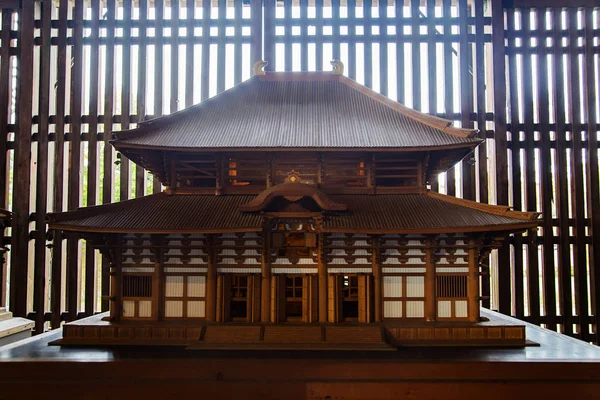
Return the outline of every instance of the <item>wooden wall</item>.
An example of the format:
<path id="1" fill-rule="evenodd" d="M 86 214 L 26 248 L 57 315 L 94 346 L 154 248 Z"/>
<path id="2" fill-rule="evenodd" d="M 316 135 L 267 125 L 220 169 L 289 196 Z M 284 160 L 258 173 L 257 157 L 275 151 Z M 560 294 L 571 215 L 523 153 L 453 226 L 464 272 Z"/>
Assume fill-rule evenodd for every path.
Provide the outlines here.
<path id="1" fill-rule="evenodd" d="M 61 322 L 106 309 L 99 296 L 107 293 L 108 269 L 97 254 L 76 238 L 47 237 L 44 221 L 47 213 L 146 195 L 162 188 L 150 175 L 119 156 L 106 143 L 112 131 L 134 127 L 140 120 L 166 114 L 208 98 L 249 77 L 253 61 L 267 59 L 271 70 L 303 70 L 330 69 L 329 60 L 336 57 L 344 62 L 348 76 L 412 107 L 456 121 L 457 125 L 479 128 L 487 141 L 473 155 L 432 184 L 433 188 L 452 195 L 543 212 L 544 222 L 536 234 L 520 235 L 490 257 L 490 274 L 482 277 L 483 305 L 595 342 L 596 336 L 595 304 L 599 296 L 593 255 L 600 252 L 599 228 L 597 127 L 598 117 L 600 10 L 582 0 L 577 8 L 562 9 L 572 3 L 551 4 L 559 8 L 534 8 L 536 1 L 487 2 L 460 0 L 408 0 L 396 4 L 393 0 L 254 0 L 233 2 L 225 0 L 66 0 L 47 1 L 21 0 L 21 10 L 10 9 L 18 2 L 1 2 L 0 55 L 0 152 L 6 158 L 0 164 L 0 202 L 15 213 L 9 233 L 10 307 L 16 315 L 36 318 L 38 333 L 48 320 L 54 328 Z"/>

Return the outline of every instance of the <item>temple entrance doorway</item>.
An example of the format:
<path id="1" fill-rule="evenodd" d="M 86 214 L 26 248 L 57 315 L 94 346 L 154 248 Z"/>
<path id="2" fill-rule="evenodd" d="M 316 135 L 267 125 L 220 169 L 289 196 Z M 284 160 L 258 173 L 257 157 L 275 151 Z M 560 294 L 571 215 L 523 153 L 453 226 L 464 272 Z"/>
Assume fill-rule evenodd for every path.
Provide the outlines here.
<path id="1" fill-rule="evenodd" d="M 246 321 L 248 316 L 248 276 L 244 275 L 235 275 L 231 277 L 230 294 L 230 319 L 233 321 Z"/>
<path id="2" fill-rule="evenodd" d="M 339 274 L 330 274 L 328 280 L 328 290 L 329 294 L 328 303 L 328 322 L 359 322 L 363 323 L 372 321 L 372 307 L 373 303 L 371 287 L 373 283 L 371 274 L 356 274 L 343 273 Z"/>
<path id="3" fill-rule="evenodd" d="M 279 274 L 272 277 L 271 322 L 302 322 L 309 323 L 318 321 L 318 302 L 317 279 L 316 275 L 308 274 Z"/>
<path id="4" fill-rule="evenodd" d="M 260 319 L 260 277 L 255 275 L 237 274 L 220 274 L 217 280 L 217 322 L 258 322 Z"/>
<path id="5" fill-rule="evenodd" d="M 302 301 L 303 297 L 303 276 L 286 276 L 285 281 L 285 321 L 303 321 L 303 305 Z"/>
<path id="6" fill-rule="evenodd" d="M 344 321 L 358 321 L 359 313 L 359 286 L 358 282 L 359 278 L 357 275 L 343 275 L 341 280 L 342 286 L 341 290 L 342 292 L 342 314 L 341 319 Z"/>

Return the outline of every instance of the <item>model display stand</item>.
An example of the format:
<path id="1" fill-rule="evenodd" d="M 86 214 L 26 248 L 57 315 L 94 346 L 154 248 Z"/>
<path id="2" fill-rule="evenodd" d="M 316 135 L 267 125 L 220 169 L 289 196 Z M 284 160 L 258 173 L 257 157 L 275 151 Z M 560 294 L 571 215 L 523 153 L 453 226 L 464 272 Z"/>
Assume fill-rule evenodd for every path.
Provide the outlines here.
<path id="1" fill-rule="evenodd" d="M 408 345 L 477 345 L 524 346 L 525 328 L 496 314 L 481 314 L 479 281 L 490 252 L 511 233 L 537 227 L 538 213 L 520 212 L 431 192 L 427 183 L 471 153 L 481 141 L 473 130 L 454 128 L 450 122 L 412 110 L 343 76 L 343 65 L 334 61 L 334 72 L 275 73 L 262 71 L 266 63 L 257 63 L 254 77 L 204 102 L 171 115 L 140 123 L 136 129 L 116 133 L 112 145 L 124 156 L 153 173 L 166 188 L 164 192 L 127 201 L 50 215 L 50 228 L 81 236 L 111 262 L 110 313 L 66 324 L 60 344 L 182 345 L 194 349 L 391 349 Z"/>

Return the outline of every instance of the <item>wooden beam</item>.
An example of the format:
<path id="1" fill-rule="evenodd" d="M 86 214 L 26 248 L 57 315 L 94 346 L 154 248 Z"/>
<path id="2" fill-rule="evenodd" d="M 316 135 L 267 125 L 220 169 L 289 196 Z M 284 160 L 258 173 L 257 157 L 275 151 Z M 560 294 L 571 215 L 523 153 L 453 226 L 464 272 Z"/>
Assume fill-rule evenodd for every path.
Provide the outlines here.
<path id="1" fill-rule="evenodd" d="M 381 239 L 379 235 L 372 235 L 372 271 L 374 283 L 373 302 L 374 300 L 374 322 L 380 322 L 383 320 L 382 305 L 382 270 L 380 253 Z"/>
<path id="2" fill-rule="evenodd" d="M 321 324 L 327 322 L 327 307 L 328 291 L 327 274 L 328 276 L 325 252 L 325 247 L 326 233 L 320 231 L 318 234 L 318 302 L 318 319 Z"/>
<path id="3" fill-rule="evenodd" d="M 271 253 L 270 246 L 271 233 L 269 228 L 271 224 L 266 221 L 263 231 L 263 245 L 262 254 L 261 283 L 261 322 L 271 322 L 270 318 L 271 314 L 271 262 L 270 257 Z"/>
<path id="4" fill-rule="evenodd" d="M 435 237 L 427 236 L 426 241 L 426 257 L 424 290 L 425 298 L 425 321 L 435 321 L 436 317 L 436 304 L 435 281 L 435 246 L 436 242 Z"/>
<path id="5" fill-rule="evenodd" d="M 207 268 L 206 289 L 206 319 L 208 322 L 212 322 L 216 321 L 216 311 L 217 289 L 217 277 L 216 254 L 215 239 L 214 235 L 208 235 L 208 243 L 207 250 L 209 255 Z"/>
<path id="6" fill-rule="evenodd" d="M 467 278 L 467 290 L 468 312 L 468 320 L 474 322 L 478 322 L 480 313 L 480 303 L 479 280 L 479 275 L 478 256 L 479 248 L 475 239 L 471 237 L 468 242 L 468 258 L 469 270 Z"/>

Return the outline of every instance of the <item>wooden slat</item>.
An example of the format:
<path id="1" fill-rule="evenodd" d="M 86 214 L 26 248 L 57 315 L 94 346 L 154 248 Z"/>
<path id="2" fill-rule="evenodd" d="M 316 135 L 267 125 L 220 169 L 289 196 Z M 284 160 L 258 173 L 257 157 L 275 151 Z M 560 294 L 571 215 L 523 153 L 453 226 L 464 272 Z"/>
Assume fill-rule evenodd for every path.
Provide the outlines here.
<path id="1" fill-rule="evenodd" d="M 419 10 L 420 0 L 411 0 L 410 6 L 411 10 L 411 50 L 412 72 L 412 109 L 421 110 L 421 74 L 420 51 L 420 43 L 419 39 L 420 33 L 420 12 Z"/>
<path id="2" fill-rule="evenodd" d="M 123 0 L 123 35 L 124 41 L 122 46 L 121 73 L 121 91 L 120 93 L 121 107 L 120 130 L 126 130 L 130 128 L 130 118 L 129 118 L 131 107 L 130 103 L 131 91 L 131 43 L 130 39 L 132 35 L 131 30 L 132 8 L 132 0 Z M 123 201 L 130 198 L 130 162 L 122 153 L 119 166 L 120 176 L 120 187 L 119 200 Z"/>
<path id="3" fill-rule="evenodd" d="M 371 0 L 365 0 L 363 10 L 364 38 L 364 47 L 363 52 L 364 64 L 364 85 L 370 88 L 373 88 L 373 69 L 372 65 L 373 61 L 372 52 L 373 41 L 372 30 L 372 4 Z"/>
<path id="4" fill-rule="evenodd" d="M 179 10 L 180 4 L 179 0 L 171 0 L 170 9 L 170 20 L 171 34 L 169 44 L 170 42 L 170 106 L 169 110 L 171 114 L 178 110 L 179 100 L 179 42 Z"/>
<path id="5" fill-rule="evenodd" d="M 51 63 L 50 54 L 51 18 L 52 4 L 48 2 L 41 5 L 41 32 L 42 44 L 40 48 L 39 99 L 39 115 L 37 153 L 36 200 L 36 224 L 34 266 L 34 295 L 33 308 L 36 313 L 35 324 L 35 334 L 44 332 L 45 297 L 46 253 L 46 220 L 48 189 L 48 152 L 50 75 Z"/>
<path id="6" fill-rule="evenodd" d="M 505 28 L 503 8 L 500 1 L 492 1 L 492 15 L 493 81 L 494 105 L 494 135 L 496 182 L 496 204 L 509 205 L 508 188 L 508 157 L 506 111 L 507 94 L 506 89 L 506 65 L 504 32 Z M 498 271 L 496 277 L 498 281 L 498 286 L 510 288 L 510 246 L 506 240 L 498 251 Z M 508 307 L 504 304 L 503 309 L 510 309 L 510 290 L 507 296 L 504 290 L 496 303 L 508 303 Z M 490 283 L 490 275 L 488 278 L 482 280 L 482 296 L 491 295 L 491 288 L 486 288 Z M 482 303 L 483 307 L 491 308 L 492 305 L 490 299 L 484 299 Z"/>
<path id="7" fill-rule="evenodd" d="M 242 69 L 243 65 L 242 58 L 242 19 L 243 15 L 242 4 L 241 2 L 237 2 L 234 7 L 234 47 L 233 72 L 234 84 L 239 84 L 242 80 Z"/>
<path id="8" fill-rule="evenodd" d="M 454 104 L 454 81 L 452 60 L 455 55 L 455 52 L 452 41 L 445 41 L 444 46 L 444 96 L 445 112 L 447 116 L 454 112 L 453 102 Z M 443 0 L 444 31 L 444 35 L 450 35 L 452 27 L 451 18 L 451 10 L 452 0 Z M 456 194 L 455 176 L 456 168 L 450 168 L 446 174 L 446 188 L 447 194 L 452 196 Z"/>
<path id="9" fill-rule="evenodd" d="M 384 95 L 388 96 L 389 89 L 388 76 L 388 44 L 380 39 L 379 42 L 379 71 L 377 72 L 379 75 L 379 91 Z M 387 34 L 388 19 L 387 14 L 388 0 L 383 0 L 379 2 L 379 38 Z"/>
<path id="10" fill-rule="evenodd" d="M 12 222 L 11 270 L 10 299 L 11 310 L 15 316 L 25 317 L 27 313 L 28 281 L 28 258 L 30 203 L 30 160 L 31 150 L 33 79 L 18 79 L 17 90 L 19 94 L 17 102 L 17 137 L 14 155 L 13 217 Z M 33 77 L 33 48 L 34 0 L 23 0 L 19 17 L 19 36 L 18 53 L 21 76 Z"/>
<path id="11" fill-rule="evenodd" d="M 63 212 L 64 159 L 65 115 L 66 82 L 67 60 L 66 56 L 68 0 L 61 0 L 58 11 L 59 21 L 57 55 L 57 60 L 56 105 L 55 151 L 54 158 L 53 201 L 53 212 Z M 52 248 L 51 289 L 51 312 L 52 316 L 51 323 L 52 329 L 58 328 L 61 322 L 62 300 L 63 287 L 62 283 L 63 259 L 63 236 L 61 232 L 55 232 Z"/>
<path id="12" fill-rule="evenodd" d="M 470 127 L 470 113 L 473 108 L 472 88 L 473 82 L 473 67 L 471 45 L 468 40 L 469 29 L 468 20 L 470 7 L 467 6 L 467 0 L 459 0 L 458 3 L 458 20 L 460 34 L 459 47 L 459 64 L 460 86 L 460 97 L 461 125 L 466 128 Z M 462 172 L 462 197 L 471 200 L 475 200 L 475 181 L 474 166 L 470 156 L 468 156 L 461 162 Z"/>
<path id="13" fill-rule="evenodd" d="M 225 32 L 226 14 L 226 9 L 227 7 L 226 0 L 220 0 L 219 2 L 217 14 L 218 35 L 217 52 L 217 69 L 216 73 L 217 87 L 217 93 L 222 93 L 225 89 L 225 64 L 226 56 L 225 38 L 226 30 Z"/>
<path id="14" fill-rule="evenodd" d="M 542 271 L 543 281 L 544 313 L 551 318 L 556 316 L 555 266 L 554 261 L 554 247 L 552 241 L 553 232 L 552 219 L 553 180 L 551 168 L 540 168 L 541 199 L 543 224 L 543 267 Z M 537 89 L 539 110 L 540 136 L 542 147 L 540 154 L 541 166 L 551 166 L 549 117 L 550 110 L 549 105 L 548 66 L 547 57 L 543 54 L 546 46 L 546 42 L 538 42 L 538 72 Z M 546 31 L 546 11 L 539 10 L 537 17 L 539 30 Z M 550 324 L 547 328 L 556 330 L 556 324 Z"/>
<path id="15" fill-rule="evenodd" d="M 2 45 L 0 48 L 0 134 L 0 153 L 4 160 L 7 156 L 8 124 L 8 112 L 10 101 L 10 78 L 11 58 L 10 33 L 12 25 L 13 12 L 5 9 L 2 13 L 2 24 L 0 32 L 0 41 Z M 6 209 L 7 204 L 6 192 L 7 170 L 6 162 L 0 162 L 0 205 Z M 6 285 L 3 285 L 0 291 L 2 295 L 0 302 L 1 307 L 6 305 L 6 296 L 5 289 Z"/>
<path id="16" fill-rule="evenodd" d="M 92 42 L 89 61 L 90 69 L 89 96 L 88 114 L 92 117 L 89 122 L 88 149 L 87 206 L 92 206 L 96 205 L 96 199 L 98 182 L 97 165 L 97 152 L 98 122 L 99 62 L 99 36 L 100 4 L 93 4 L 91 11 L 92 26 L 91 31 Z M 95 311 L 96 293 L 95 289 L 96 271 L 96 262 L 95 252 L 90 243 L 86 243 L 85 266 L 85 316 L 91 316 Z"/>
<path id="17" fill-rule="evenodd" d="M 163 50 L 164 42 L 164 33 L 163 29 L 164 19 L 164 0 L 155 0 L 155 21 L 154 25 L 156 38 L 155 39 L 154 53 L 155 57 L 154 64 L 154 117 L 159 117 L 163 115 L 163 84 L 164 68 L 163 70 L 164 56 Z M 158 178 L 156 176 L 153 181 L 153 192 L 156 193 L 161 191 L 161 184 Z M 203 33 L 206 32 L 203 27 Z M 204 75 L 204 69 L 202 69 Z"/>
<path id="18" fill-rule="evenodd" d="M 582 122 L 581 117 L 583 106 L 580 100 L 579 84 L 583 83 L 579 68 L 578 46 L 577 41 L 579 36 L 577 31 L 578 9 L 568 9 L 569 53 L 568 76 L 571 82 L 569 97 L 571 108 L 569 116 L 572 126 L 571 131 L 573 146 L 571 161 L 572 173 L 574 188 L 572 195 L 574 207 L 575 225 L 574 229 L 575 237 L 580 238 L 585 237 L 585 195 L 583 191 L 584 177 L 582 129 L 577 128 L 578 123 Z M 575 289 L 575 308 L 578 316 L 582 317 L 588 316 L 588 298 L 586 245 L 580 242 L 575 242 L 574 249 L 573 265 Z M 588 327 L 579 325 L 579 337 L 583 338 L 582 333 L 583 328 L 587 333 Z"/>
<path id="19" fill-rule="evenodd" d="M 591 221 L 591 229 L 592 241 L 589 261 L 592 287 L 591 288 L 592 308 L 595 312 L 596 317 L 599 309 L 600 294 L 600 201 L 598 147 L 598 117 L 595 111 L 599 105 L 600 98 L 598 94 L 600 90 L 600 82 L 597 74 L 594 80 L 594 51 L 593 46 L 594 36 L 593 29 L 594 17 L 592 8 L 586 8 L 584 12 L 585 52 L 585 62 L 586 80 L 584 85 L 585 91 L 586 112 L 588 125 L 587 136 L 588 140 L 587 165 L 588 211 Z M 598 334 L 600 327 L 600 322 L 597 317 L 593 328 L 596 335 L 596 342 L 598 342 Z M 590 336 L 584 340 L 591 340 Z"/>
<path id="20" fill-rule="evenodd" d="M 139 9 L 139 19 L 141 28 L 139 30 L 140 41 L 137 54 L 137 95 L 136 105 L 137 123 L 141 122 L 145 119 L 146 111 L 146 87 L 147 39 L 148 32 L 146 27 L 148 26 L 148 9 L 147 0 L 140 0 L 138 5 Z M 143 166 L 135 165 L 135 180 L 136 184 L 135 189 L 135 197 L 140 197 L 145 195 L 145 176 Z"/>
<path id="21" fill-rule="evenodd" d="M 517 127 L 519 122 L 519 106 L 517 93 L 518 93 L 519 82 L 517 76 L 517 62 L 515 54 L 509 54 L 509 69 L 511 140 L 512 194 L 512 207 L 517 210 L 522 210 L 521 193 L 521 165 L 519 141 L 520 139 L 520 132 Z M 518 233 L 514 235 L 514 247 L 513 270 L 515 301 L 511 306 L 511 291 L 510 280 L 503 273 L 502 265 L 499 271 L 499 311 L 506 314 L 512 314 L 519 318 L 523 318 L 525 314 L 523 292 L 524 294 L 523 273 L 522 240 L 522 235 Z M 509 47 L 516 47 L 517 42 L 513 33 L 515 30 L 515 13 L 512 9 L 507 12 L 507 26 Z"/>
<path id="22" fill-rule="evenodd" d="M 359 23 L 356 20 L 356 6 L 355 1 L 349 1 L 348 14 L 348 20 L 349 24 L 348 31 L 349 36 L 348 43 L 348 51 L 347 72 L 348 76 L 352 79 L 356 79 L 357 72 L 356 69 L 356 57 L 357 59 L 356 49 L 357 45 L 356 40 L 356 28 Z"/>
<path id="23" fill-rule="evenodd" d="M 534 121 L 533 94 L 533 64 L 532 59 L 535 49 L 531 43 L 530 33 L 532 29 L 531 20 L 531 10 L 522 10 L 523 45 L 527 53 L 523 58 L 522 63 L 523 95 L 523 111 L 525 126 L 525 164 L 523 168 L 525 175 L 524 189 L 527 211 L 536 211 L 537 207 L 535 151 L 534 146 L 535 133 L 533 125 Z M 526 238 L 527 259 L 528 313 L 532 319 L 538 318 L 540 314 L 540 301 L 538 255 L 538 247 L 534 240 L 538 233 L 529 231 Z"/>
<path id="24" fill-rule="evenodd" d="M 571 263 L 569 237 L 569 214 L 567 168 L 568 162 L 567 155 L 565 117 L 565 106 L 564 79 L 565 67 L 563 62 L 560 41 L 562 26 L 561 17 L 562 9 L 556 8 L 553 12 L 552 24 L 554 73 L 553 75 L 554 101 L 556 105 L 554 112 L 554 120 L 556 124 L 556 155 L 557 189 L 556 205 L 558 213 L 558 231 L 559 235 L 558 254 L 558 280 L 560 313 L 565 322 L 562 327 L 562 332 L 572 334 L 572 316 Z"/>
<path id="25" fill-rule="evenodd" d="M 196 6 L 196 0 L 187 0 L 186 7 L 187 5 L 186 12 L 186 58 L 185 81 L 186 82 L 185 89 L 185 107 L 188 107 L 194 104 L 193 96 L 195 87 L 194 86 L 195 79 L 194 72 L 194 38 L 195 36 L 194 29 Z"/>
<path id="26" fill-rule="evenodd" d="M 0 41 L 3 45 L 0 48 L 0 146 L 0 157 L 5 161 L 8 157 L 7 149 L 8 131 L 8 112 L 10 101 L 9 92 L 10 94 L 10 69 L 11 65 L 10 44 L 10 32 L 12 23 L 13 13 L 6 9 L 2 11 L 2 24 L 0 28 Z M 7 293 L 8 285 L 8 268 L 6 263 L 2 263 L 0 274 L 0 307 L 6 307 L 8 297 Z M 0 162 L 0 203 L 2 207 L 6 208 L 7 204 L 6 185 L 7 177 L 7 163 L 5 162 Z M 2 234 L 5 234 L 4 229 Z"/>
<path id="27" fill-rule="evenodd" d="M 81 120 L 82 108 L 82 89 L 81 85 L 83 73 L 83 50 L 82 46 L 83 26 L 83 0 L 76 0 L 73 10 L 73 17 L 75 25 L 73 29 L 73 43 L 72 54 L 70 107 L 71 125 L 70 160 L 68 168 L 68 181 L 69 187 L 68 196 L 68 210 L 74 210 L 80 206 L 80 177 L 81 155 L 81 140 L 82 124 Z M 67 283 L 67 310 L 69 320 L 76 320 L 80 302 L 78 290 L 79 268 L 79 257 L 78 253 L 79 241 L 76 237 L 68 237 L 67 242 Z"/>
<path id="28" fill-rule="evenodd" d="M 486 56 L 485 52 L 484 33 L 484 4 L 481 2 L 475 2 L 475 51 L 474 60 L 476 76 L 475 77 L 477 120 L 477 128 L 480 132 L 479 136 L 485 139 L 486 125 L 485 114 L 486 108 L 485 85 L 486 76 L 485 65 Z M 487 152 L 487 140 L 478 147 L 477 151 L 478 157 L 477 161 L 478 183 L 479 183 L 478 190 L 474 187 L 473 192 L 477 191 L 479 196 L 479 201 L 483 203 L 489 203 L 488 173 Z M 467 126 L 472 129 L 472 122 Z M 474 192 L 471 199 L 475 200 Z"/>

